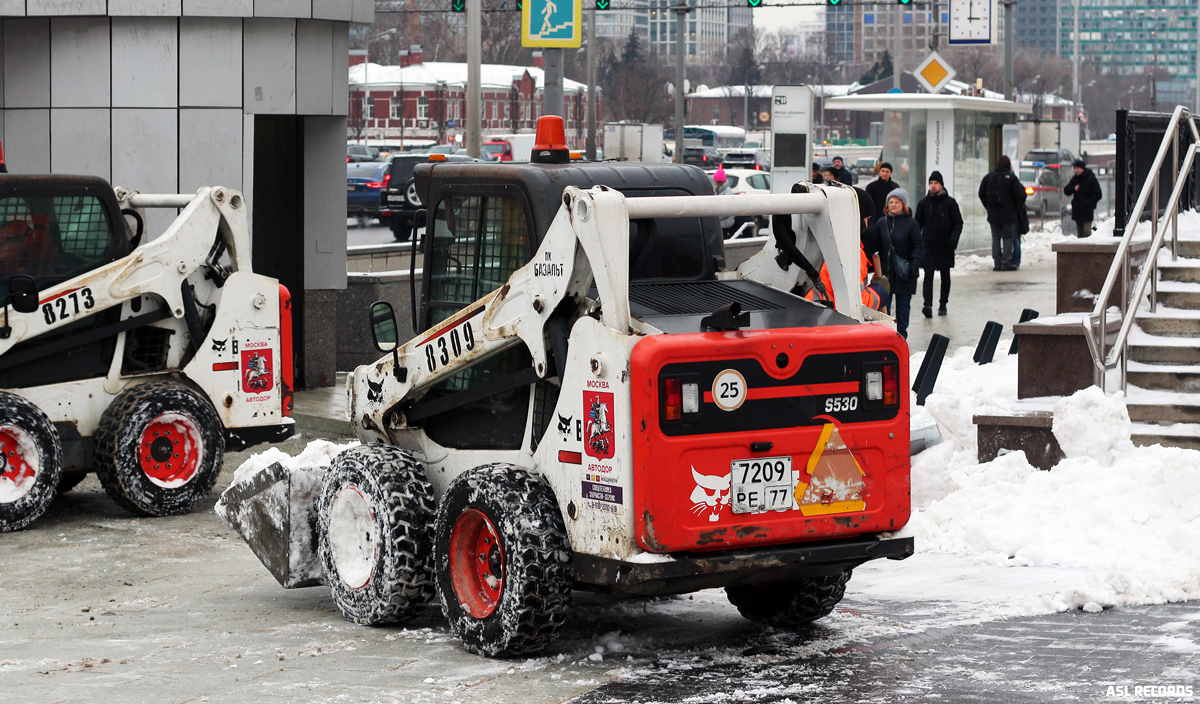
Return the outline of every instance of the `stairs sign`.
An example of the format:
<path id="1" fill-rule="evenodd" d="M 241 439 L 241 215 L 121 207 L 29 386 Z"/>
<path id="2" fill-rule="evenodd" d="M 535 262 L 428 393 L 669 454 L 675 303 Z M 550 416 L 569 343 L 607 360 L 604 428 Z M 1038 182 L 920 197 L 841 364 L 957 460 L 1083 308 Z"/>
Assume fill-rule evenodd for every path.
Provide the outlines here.
<path id="1" fill-rule="evenodd" d="M 522 21 L 522 43 L 523 47 L 546 48 L 579 48 L 582 43 L 582 0 L 524 0 L 521 11 Z"/>

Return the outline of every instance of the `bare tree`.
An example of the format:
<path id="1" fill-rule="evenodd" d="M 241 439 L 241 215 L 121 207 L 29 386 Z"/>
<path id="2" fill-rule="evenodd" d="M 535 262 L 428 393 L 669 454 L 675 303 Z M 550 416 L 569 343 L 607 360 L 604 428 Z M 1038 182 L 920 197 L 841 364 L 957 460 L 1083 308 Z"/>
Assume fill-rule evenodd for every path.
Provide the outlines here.
<path id="1" fill-rule="evenodd" d="M 605 106 L 612 119 L 651 123 L 666 123 L 674 110 L 664 87 L 668 80 L 667 69 L 657 56 L 643 48 L 636 30 L 629 35 L 619 56 L 615 52 L 606 57 L 599 65 L 600 83 L 603 87 L 605 98 Z"/>

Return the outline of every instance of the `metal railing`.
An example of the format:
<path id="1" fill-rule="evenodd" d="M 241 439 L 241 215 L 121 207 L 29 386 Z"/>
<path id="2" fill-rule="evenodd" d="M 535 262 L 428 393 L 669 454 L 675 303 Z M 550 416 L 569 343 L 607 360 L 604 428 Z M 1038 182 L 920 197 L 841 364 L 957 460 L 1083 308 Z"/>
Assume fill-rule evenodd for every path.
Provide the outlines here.
<path id="1" fill-rule="evenodd" d="M 1157 301 L 1157 256 L 1163 244 L 1168 226 L 1172 234 L 1171 251 L 1172 261 L 1178 260 L 1178 212 L 1180 199 L 1200 145 L 1200 134 L 1189 110 L 1179 105 L 1174 111 L 1144 185 L 1139 195 L 1100 294 L 1085 323 L 1085 335 L 1095 366 L 1095 384 L 1104 390 L 1108 370 L 1119 367 L 1119 387 L 1123 392 L 1127 387 L 1127 343 L 1137 312 L 1149 286 L 1150 311 L 1155 312 Z M 1149 199 L 1153 200 L 1150 247 L 1131 290 L 1130 281 L 1132 274 L 1131 245 L 1143 211 Z M 1108 302 L 1114 287 L 1120 284 L 1119 296 L 1121 325 L 1112 346 L 1108 347 Z M 1171 154 L 1170 167 L 1172 189 L 1161 223 L 1159 215 L 1161 173 L 1169 150 Z M 1193 141 L 1186 151 L 1182 164 L 1179 159 L 1179 141 L 1181 123 L 1186 123 Z"/>

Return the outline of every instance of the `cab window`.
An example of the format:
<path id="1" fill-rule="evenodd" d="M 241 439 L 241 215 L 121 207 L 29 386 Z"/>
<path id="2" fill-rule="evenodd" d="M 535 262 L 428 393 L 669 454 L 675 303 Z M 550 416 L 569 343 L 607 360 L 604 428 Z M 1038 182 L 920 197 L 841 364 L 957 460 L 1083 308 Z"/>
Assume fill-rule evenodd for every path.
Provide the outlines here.
<path id="1" fill-rule="evenodd" d="M 89 195 L 65 196 L 30 196 L 0 197 L 0 280 L 7 282 L 9 277 L 19 274 L 33 276 L 40 291 L 115 260 L 121 255 L 107 209 L 99 198 Z"/>

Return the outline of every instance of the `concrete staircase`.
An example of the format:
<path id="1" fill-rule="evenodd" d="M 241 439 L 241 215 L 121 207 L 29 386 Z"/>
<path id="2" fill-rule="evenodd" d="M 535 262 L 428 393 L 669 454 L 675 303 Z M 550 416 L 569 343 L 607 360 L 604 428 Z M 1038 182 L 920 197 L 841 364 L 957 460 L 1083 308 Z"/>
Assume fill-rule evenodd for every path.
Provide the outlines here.
<path id="1" fill-rule="evenodd" d="M 1139 445 L 1155 444 L 1200 449 L 1200 240 L 1180 240 L 1179 261 L 1172 262 L 1169 251 L 1159 252 L 1157 309 L 1153 314 L 1144 308 L 1137 314 L 1128 347 L 1128 410 L 1134 425 L 1133 441 Z"/>

